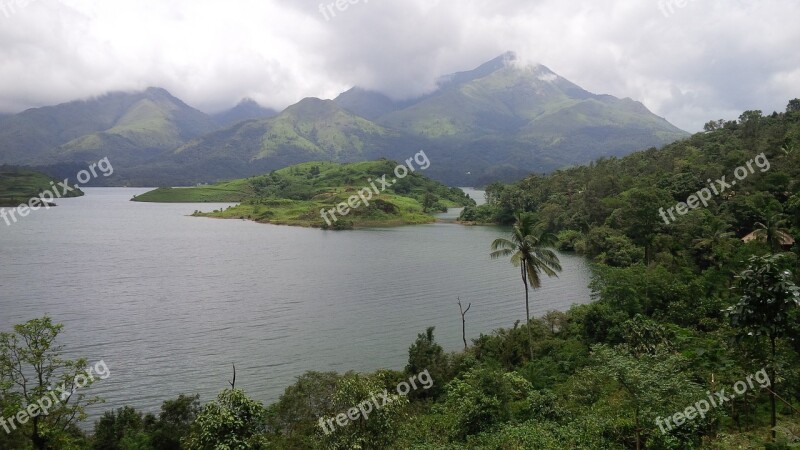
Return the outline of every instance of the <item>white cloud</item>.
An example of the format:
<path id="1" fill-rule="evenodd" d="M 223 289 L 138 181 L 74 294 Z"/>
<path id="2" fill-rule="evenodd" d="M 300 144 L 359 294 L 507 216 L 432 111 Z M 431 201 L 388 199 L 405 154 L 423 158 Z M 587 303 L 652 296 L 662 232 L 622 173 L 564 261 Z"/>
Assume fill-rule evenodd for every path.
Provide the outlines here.
<path id="1" fill-rule="evenodd" d="M 308 96 L 330 98 L 353 85 L 380 90 L 396 98 L 418 95 L 433 88 L 438 75 L 470 69 L 508 50 L 515 50 L 524 61 L 541 63 L 591 92 L 634 98 L 682 128 L 695 131 L 711 118 L 735 118 L 744 109 L 783 110 L 788 99 L 800 97 L 800 29 L 795 23 L 800 14 L 800 4 L 794 0 L 695 0 L 665 16 L 657 0 L 361 0 L 327 19 L 319 10 L 332 0 L 169 0 L 38 0 L 6 17 L 0 12 L 0 111 L 8 112 L 100 94 L 109 90 L 130 90 L 160 85 L 201 110 L 212 111 L 228 108 L 245 96 L 279 109 Z"/>

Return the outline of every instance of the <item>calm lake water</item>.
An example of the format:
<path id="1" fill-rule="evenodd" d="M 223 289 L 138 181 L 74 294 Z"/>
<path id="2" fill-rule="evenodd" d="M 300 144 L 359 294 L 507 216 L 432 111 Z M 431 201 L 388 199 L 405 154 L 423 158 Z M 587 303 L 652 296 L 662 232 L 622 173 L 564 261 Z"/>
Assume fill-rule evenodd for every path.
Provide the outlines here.
<path id="1" fill-rule="evenodd" d="M 209 211 L 226 205 L 200 204 L 147 204 L 128 201 L 148 189 L 88 188 L 86 197 L 60 200 L 58 208 L 38 211 L 10 227 L 0 222 L 0 330 L 9 331 L 13 325 L 47 314 L 66 327 L 61 339 L 69 357 L 85 357 L 91 362 L 102 359 L 110 366 L 111 376 L 91 387 L 91 393 L 106 397 L 102 411 L 128 404 L 144 411 L 157 411 L 161 403 L 182 393 L 201 393 L 201 401 L 208 401 L 229 384 L 232 362 L 237 366 L 237 385 L 254 398 L 270 404 L 304 371 L 372 371 L 380 368 L 403 369 L 410 344 L 429 326 L 436 326 L 436 338 L 448 351 L 463 348 L 457 296 L 473 306 L 466 319 L 469 339 L 525 318 L 524 293 L 518 273 L 507 260 L 493 261 L 489 258 L 490 242 L 509 230 L 496 227 L 468 227 L 447 223 L 418 226 L 339 232 L 258 224 L 252 222 L 187 217 L 196 209 Z M 564 271 L 558 279 L 545 279 L 543 288 L 531 294 L 534 314 L 590 301 L 588 265 L 580 256 L 560 255 Z M 483 201 L 481 192 L 471 191 L 472 197 Z"/>

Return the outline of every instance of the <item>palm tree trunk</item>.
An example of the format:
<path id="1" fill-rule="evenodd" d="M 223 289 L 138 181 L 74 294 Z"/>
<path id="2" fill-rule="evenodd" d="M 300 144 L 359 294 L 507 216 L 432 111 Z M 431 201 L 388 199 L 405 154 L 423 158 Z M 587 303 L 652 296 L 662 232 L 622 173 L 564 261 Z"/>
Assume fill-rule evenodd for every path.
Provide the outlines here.
<path id="1" fill-rule="evenodd" d="M 522 271 L 522 276 L 525 288 L 526 312 L 526 325 L 528 336 L 528 341 L 530 360 L 533 360 L 532 338 L 530 318 L 529 299 L 529 289 L 527 277 L 526 263 L 525 265 L 524 261 L 521 265 Z"/>
<path id="2" fill-rule="evenodd" d="M 771 366 L 770 370 L 771 382 L 770 397 L 771 415 L 772 441 L 775 442 L 776 438 L 776 431 L 775 429 L 777 425 L 776 418 L 776 407 L 775 390 L 778 388 L 775 386 L 776 380 L 775 362 L 776 344 L 776 336 L 770 336 L 771 342 Z"/>

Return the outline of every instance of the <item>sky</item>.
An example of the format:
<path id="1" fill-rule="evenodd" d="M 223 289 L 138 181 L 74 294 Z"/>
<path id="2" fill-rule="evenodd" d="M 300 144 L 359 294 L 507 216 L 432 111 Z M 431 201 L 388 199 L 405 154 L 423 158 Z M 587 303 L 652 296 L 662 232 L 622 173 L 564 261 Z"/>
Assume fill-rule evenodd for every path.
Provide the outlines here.
<path id="1" fill-rule="evenodd" d="M 306 97 L 333 98 L 353 86 L 380 91 L 398 100 L 431 92 L 439 76 L 473 68 L 507 51 L 514 51 L 523 62 L 541 64 L 591 92 L 632 98 L 681 128 L 694 133 L 712 119 L 736 119 L 743 110 L 784 111 L 789 99 L 800 97 L 800 2 L 796 0 L 337 0 L 187 0 L 0 0 L 0 113 L 16 113 L 26 109 L 100 95 L 109 91 L 136 91 L 152 86 L 163 87 L 195 108 L 212 114 L 232 107 L 245 97 L 279 110 Z"/>

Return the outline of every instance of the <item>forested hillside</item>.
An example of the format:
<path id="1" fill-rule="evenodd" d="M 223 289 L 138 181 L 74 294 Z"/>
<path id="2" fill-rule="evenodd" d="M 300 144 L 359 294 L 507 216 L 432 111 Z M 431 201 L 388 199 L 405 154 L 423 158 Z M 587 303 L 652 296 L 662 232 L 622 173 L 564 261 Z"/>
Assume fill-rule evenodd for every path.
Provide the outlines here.
<path id="1" fill-rule="evenodd" d="M 55 185 L 60 181 L 49 176 L 29 170 L 7 166 L 0 166 L 0 206 L 9 207 L 16 207 L 22 204 L 26 204 L 32 199 L 39 196 L 42 192 L 56 190 Z M 63 197 L 75 197 L 82 196 L 83 192 L 79 189 L 74 189 L 69 192 L 64 192 Z M 58 195 L 62 195 L 61 188 L 58 188 Z"/>

